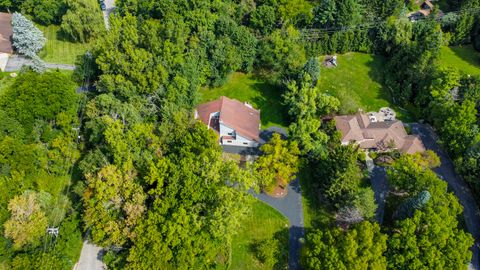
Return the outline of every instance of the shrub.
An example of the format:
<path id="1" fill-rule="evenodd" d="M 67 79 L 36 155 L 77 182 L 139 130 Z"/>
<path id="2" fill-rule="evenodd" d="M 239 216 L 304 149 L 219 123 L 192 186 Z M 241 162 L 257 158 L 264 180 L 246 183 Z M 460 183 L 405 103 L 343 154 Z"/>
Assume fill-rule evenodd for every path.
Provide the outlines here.
<path id="1" fill-rule="evenodd" d="M 269 267 L 273 267 L 278 261 L 277 259 L 279 251 L 279 241 L 276 239 L 270 238 L 272 239 L 267 239 L 258 243 L 257 242 L 256 250 L 256 254 L 258 259 L 265 265 Z"/>

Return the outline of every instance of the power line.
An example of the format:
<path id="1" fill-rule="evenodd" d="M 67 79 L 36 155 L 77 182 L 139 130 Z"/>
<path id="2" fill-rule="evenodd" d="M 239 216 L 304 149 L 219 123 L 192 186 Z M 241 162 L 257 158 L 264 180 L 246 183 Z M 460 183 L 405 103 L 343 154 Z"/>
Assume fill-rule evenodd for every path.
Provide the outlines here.
<path id="1" fill-rule="evenodd" d="M 341 27 L 317 28 L 308 28 L 300 29 L 301 35 L 305 40 L 310 41 L 318 40 L 321 36 L 321 35 L 334 33 L 339 32 L 345 32 L 355 30 L 364 30 L 373 29 L 377 27 L 385 24 L 387 22 L 384 20 L 379 20 L 377 21 L 369 22 L 353 26 Z M 480 7 L 476 8 L 471 8 L 454 11 L 446 12 L 442 17 L 452 14 L 462 15 L 461 14 L 480 12 Z M 420 22 L 429 18 L 427 17 L 419 19 L 414 22 Z"/>
<path id="2" fill-rule="evenodd" d="M 84 112 L 84 107 L 86 103 L 87 99 L 87 95 L 85 94 L 83 99 L 80 99 L 78 105 L 77 115 L 79 122 L 78 126 L 72 128 L 75 132 L 75 146 L 77 149 L 80 139 L 80 132 L 83 120 Z M 88 50 L 85 55 L 88 57 L 87 64 L 84 56 L 83 63 L 83 81 L 82 85 L 79 89 L 89 89 L 90 80 L 90 76 L 91 54 Z M 73 177 L 73 171 L 74 167 L 73 164 L 70 164 L 69 172 L 66 174 L 70 176 L 66 190 L 64 195 L 62 191 L 58 196 L 59 199 L 62 194 L 66 198 L 63 203 L 63 206 L 59 209 L 62 211 L 67 212 L 66 210 L 68 199 L 68 194 L 69 194 Z M 48 228 L 46 232 L 49 239 L 47 246 L 46 241 L 46 236 L 44 239 L 44 247 L 43 254 L 46 252 L 47 248 L 50 248 L 52 234 L 56 236 L 60 233 L 58 227 L 56 228 Z M 56 218 L 53 223 L 53 225 L 59 226 L 61 214 L 57 214 Z M 57 243 L 54 241 L 54 245 Z"/>

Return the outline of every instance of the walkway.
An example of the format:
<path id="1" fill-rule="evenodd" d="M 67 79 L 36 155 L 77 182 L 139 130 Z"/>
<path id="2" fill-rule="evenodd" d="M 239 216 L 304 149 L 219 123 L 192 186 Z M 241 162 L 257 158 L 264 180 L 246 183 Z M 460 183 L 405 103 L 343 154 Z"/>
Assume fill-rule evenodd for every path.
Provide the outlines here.
<path id="1" fill-rule="evenodd" d="M 377 205 L 377 210 L 376 217 L 379 224 L 383 223 L 386 198 L 388 191 L 388 185 L 385 168 L 377 166 L 375 166 L 373 161 L 367 154 L 366 159 L 367 168 L 369 172 L 371 184 L 373 190 L 375 194 L 375 198 Z"/>
<path id="2" fill-rule="evenodd" d="M 32 65 L 32 61 L 30 59 L 26 59 L 25 57 L 17 55 L 12 55 L 9 59 L 5 69 L 6 72 L 13 72 L 18 71 L 25 65 L 29 66 Z M 46 63 L 46 67 L 50 69 L 75 70 L 75 66 L 74 65 L 62 64 Z"/>
<path id="3" fill-rule="evenodd" d="M 301 190 L 298 178 L 297 180 L 291 182 L 288 187 L 288 194 L 283 198 L 274 198 L 269 196 L 264 193 L 257 194 L 252 192 L 253 196 L 271 206 L 290 220 L 289 243 L 289 269 L 292 270 L 301 269 L 300 264 L 301 239 L 305 238 L 304 222 Z"/>
<path id="4" fill-rule="evenodd" d="M 84 241 L 80 257 L 78 263 L 74 266 L 73 270 L 102 270 L 107 268 L 102 261 L 102 256 L 103 256 L 101 248 L 90 243 L 88 241 Z"/>
<path id="5" fill-rule="evenodd" d="M 472 234 L 475 239 L 475 244 L 473 248 L 473 257 L 469 269 L 473 269 L 480 270 L 479 259 L 480 231 L 480 211 L 468 186 L 456 173 L 452 162 L 448 155 L 443 150 L 437 142 L 437 139 L 435 134 L 431 127 L 423 124 L 414 123 L 412 126 L 413 133 L 418 134 L 421 138 L 426 148 L 435 151 L 440 158 L 442 165 L 438 168 L 434 169 L 435 172 L 448 182 L 448 184 L 458 198 L 463 207 L 463 212 L 467 229 Z"/>

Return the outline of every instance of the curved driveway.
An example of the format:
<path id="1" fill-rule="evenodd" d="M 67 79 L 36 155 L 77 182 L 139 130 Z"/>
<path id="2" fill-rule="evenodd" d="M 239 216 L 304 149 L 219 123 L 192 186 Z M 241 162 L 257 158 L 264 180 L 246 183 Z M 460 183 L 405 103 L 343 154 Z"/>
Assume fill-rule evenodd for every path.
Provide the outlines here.
<path id="1" fill-rule="evenodd" d="M 288 218 L 290 222 L 289 237 L 289 269 L 293 270 L 300 269 L 300 257 L 301 241 L 304 237 L 304 222 L 301 190 L 298 178 L 297 180 L 291 182 L 288 186 L 288 195 L 282 198 L 274 198 L 269 196 L 264 193 L 257 194 L 252 192 L 253 196 L 271 206 Z"/>
<path id="2" fill-rule="evenodd" d="M 468 186 L 456 173 L 452 162 L 449 157 L 437 143 L 437 138 L 431 127 L 423 124 L 412 124 L 413 133 L 418 134 L 421 138 L 426 148 L 432 150 L 437 153 L 441 160 L 441 166 L 433 170 L 445 180 L 458 198 L 463 207 L 463 212 L 467 229 L 473 236 L 475 240 L 475 244 L 472 249 L 473 253 L 473 257 L 469 269 L 473 269 L 480 270 L 479 259 L 480 229 L 480 216 L 479 209 L 473 196 Z"/>

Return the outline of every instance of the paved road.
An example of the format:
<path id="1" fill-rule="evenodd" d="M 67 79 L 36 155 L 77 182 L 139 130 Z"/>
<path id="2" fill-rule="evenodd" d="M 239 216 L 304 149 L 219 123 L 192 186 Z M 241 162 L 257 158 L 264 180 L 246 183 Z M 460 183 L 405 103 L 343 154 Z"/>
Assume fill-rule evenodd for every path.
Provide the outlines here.
<path id="1" fill-rule="evenodd" d="M 432 129 L 428 126 L 423 124 L 412 124 L 412 131 L 420 136 L 426 148 L 435 151 L 440 158 L 442 165 L 434 171 L 449 183 L 448 184 L 458 198 L 464 209 L 463 210 L 466 226 L 468 230 L 473 236 L 475 239 L 475 244 L 473 248 L 473 257 L 469 269 L 473 269 L 480 270 L 479 259 L 480 231 L 480 212 L 475 200 L 467 184 L 456 174 L 452 161 L 436 141 L 436 136 Z"/>
<path id="2" fill-rule="evenodd" d="M 110 15 L 114 10 L 116 6 L 115 5 L 115 1 L 113 0 L 105 0 L 106 9 L 107 10 L 103 11 L 103 15 L 106 29 L 108 30 L 109 28 L 109 17 Z"/>
<path id="3" fill-rule="evenodd" d="M 28 65 L 32 65 L 32 61 L 22 56 L 14 55 L 9 58 L 9 59 L 5 69 L 6 72 L 13 72 L 18 71 L 25 65 L 30 66 Z M 47 68 L 52 69 L 73 70 L 75 69 L 75 66 L 73 65 L 62 64 L 46 63 Z"/>
<path id="4" fill-rule="evenodd" d="M 304 220 L 302 204 L 302 197 L 298 178 L 289 184 L 288 189 L 288 194 L 283 198 L 273 198 L 263 193 L 257 194 L 253 194 L 255 197 L 271 206 L 288 218 L 290 222 L 289 237 L 289 269 L 292 270 L 300 269 L 300 259 L 301 239 L 303 239 L 305 234 L 304 227 Z"/>
<path id="5" fill-rule="evenodd" d="M 388 185 L 385 168 L 377 166 L 375 166 L 373 161 L 368 155 L 366 160 L 368 171 L 369 171 L 372 188 L 375 194 L 375 199 L 377 204 L 377 208 L 376 217 L 379 224 L 383 223 L 386 198 L 388 191 Z"/>
<path id="6" fill-rule="evenodd" d="M 84 241 L 79 261 L 78 262 L 74 267 L 74 270 L 101 270 L 106 269 L 106 267 L 102 261 L 102 257 L 103 255 L 101 251 L 101 248 L 92 244 L 87 241 Z"/>

